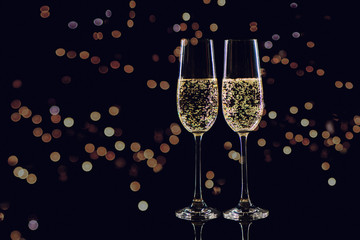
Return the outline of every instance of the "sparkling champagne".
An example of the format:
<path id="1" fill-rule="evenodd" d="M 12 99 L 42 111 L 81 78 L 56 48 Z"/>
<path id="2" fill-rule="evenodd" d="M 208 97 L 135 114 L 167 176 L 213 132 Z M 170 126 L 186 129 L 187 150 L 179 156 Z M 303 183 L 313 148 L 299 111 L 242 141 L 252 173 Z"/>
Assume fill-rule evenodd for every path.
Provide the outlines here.
<path id="1" fill-rule="evenodd" d="M 217 117 L 218 111 L 218 86 L 216 78 L 202 78 L 198 79 L 179 79 L 178 83 L 177 94 L 177 104 L 178 112 L 180 120 L 183 125 L 189 132 L 196 133 L 202 133 L 207 131 L 211 128 L 215 121 Z"/>
<path id="2" fill-rule="evenodd" d="M 262 87 L 261 78 L 240 78 L 232 79 L 227 78 L 223 79 L 222 94 L 222 99 L 223 113 L 226 121 L 233 131 L 240 132 L 253 131 L 256 127 L 260 121 L 263 111 L 263 94 Z"/>

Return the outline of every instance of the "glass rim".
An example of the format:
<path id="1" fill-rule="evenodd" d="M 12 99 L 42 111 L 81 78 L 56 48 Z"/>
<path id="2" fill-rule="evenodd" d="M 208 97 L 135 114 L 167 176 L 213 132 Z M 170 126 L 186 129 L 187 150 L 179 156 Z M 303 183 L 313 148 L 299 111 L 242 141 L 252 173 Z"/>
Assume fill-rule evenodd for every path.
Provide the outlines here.
<path id="1" fill-rule="evenodd" d="M 223 41 L 229 41 L 244 42 L 257 41 L 257 39 L 255 38 L 252 38 L 248 39 L 226 39 Z"/>

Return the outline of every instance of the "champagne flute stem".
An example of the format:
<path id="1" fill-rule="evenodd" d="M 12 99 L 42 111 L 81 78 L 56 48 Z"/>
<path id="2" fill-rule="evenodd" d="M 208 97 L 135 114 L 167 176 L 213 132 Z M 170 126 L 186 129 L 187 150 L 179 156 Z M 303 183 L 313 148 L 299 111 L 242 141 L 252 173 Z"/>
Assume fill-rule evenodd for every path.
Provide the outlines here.
<path id="1" fill-rule="evenodd" d="M 249 236 L 250 226 L 252 223 L 253 222 L 246 222 L 242 223 L 240 222 L 241 229 L 242 235 L 242 240 L 249 240 Z"/>
<path id="2" fill-rule="evenodd" d="M 202 196 L 201 179 L 201 142 L 203 134 L 204 133 L 194 133 L 195 145 L 195 180 L 194 193 L 194 197 L 191 206 L 192 208 L 199 209 L 203 208 L 205 204 L 204 203 Z"/>
<path id="3" fill-rule="evenodd" d="M 240 142 L 240 153 L 241 173 L 241 196 L 239 204 L 239 207 L 246 209 L 250 207 L 251 205 L 249 194 L 248 185 L 248 180 L 247 159 L 247 140 L 249 132 L 239 132 Z"/>

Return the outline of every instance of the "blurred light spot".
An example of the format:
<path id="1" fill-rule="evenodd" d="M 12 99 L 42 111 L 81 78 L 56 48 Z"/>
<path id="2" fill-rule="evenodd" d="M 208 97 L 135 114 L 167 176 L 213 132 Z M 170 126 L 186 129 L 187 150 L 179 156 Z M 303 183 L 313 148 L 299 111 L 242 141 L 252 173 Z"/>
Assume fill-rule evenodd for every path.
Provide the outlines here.
<path id="1" fill-rule="evenodd" d="M 173 134 L 175 135 L 179 135 L 181 133 L 181 129 L 179 125 L 180 124 L 175 123 L 171 123 L 170 125 L 170 129 Z"/>
<path id="2" fill-rule="evenodd" d="M 99 112 L 95 111 L 93 111 L 90 115 L 90 119 L 93 121 L 99 121 L 101 117 L 101 114 Z"/>
<path id="3" fill-rule="evenodd" d="M 140 151 L 141 147 L 141 146 L 138 142 L 134 142 L 132 143 L 131 143 L 130 147 L 131 151 L 136 152 Z"/>
<path id="4" fill-rule="evenodd" d="M 109 70 L 107 66 L 102 65 L 101 67 L 100 65 L 98 69 L 100 73 L 105 74 L 109 71 L 107 70 Z"/>
<path id="5" fill-rule="evenodd" d="M 268 56 L 263 56 L 262 59 L 262 61 L 266 63 L 270 61 L 270 57 Z"/>
<path id="6" fill-rule="evenodd" d="M 110 67 L 113 69 L 118 69 L 120 66 L 120 62 L 116 60 L 114 60 L 110 62 Z"/>
<path id="7" fill-rule="evenodd" d="M 326 131 L 324 131 L 322 132 L 322 136 L 324 139 L 328 139 L 330 136 L 330 132 Z"/>
<path id="8" fill-rule="evenodd" d="M 294 2 L 290 4 L 290 7 L 293 8 L 297 8 L 298 6 L 298 4 Z"/>
<path id="9" fill-rule="evenodd" d="M 309 124 L 309 120 L 307 119 L 302 119 L 301 122 L 300 122 L 303 127 L 307 127 Z"/>
<path id="10" fill-rule="evenodd" d="M 44 133 L 41 137 L 42 141 L 45 143 L 47 143 L 51 141 L 52 137 L 49 133 Z"/>
<path id="11" fill-rule="evenodd" d="M 226 4 L 226 0 L 217 0 L 217 4 L 220 6 L 224 6 Z"/>
<path id="12" fill-rule="evenodd" d="M 55 54 L 60 57 L 64 56 L 65 54 L 66 53 L 64 48 L 58 48 L 57 50 L 56 48 Z"/>
<path id="13" fill-rule="evenodd" d="M 356 125 L 360 125 L 360 116 L 359 115 L 355 115 L 353 118 L 353 120 Z"/>
<path id="14" fill-rule="evenodd" d="M 179 24 L 174 24 L 173 26 L 173 30 L 174 32 L 178 32 L 182 29 L 181 28 Z"/>
<path id="15" fill-rule="evenodd" d="M 314 68 L 311 66 L 306 66 L 306 69 L 305 67 L 306 72 L 310 73 L 313 72 Z"/>
<path id="16" fill-rule="evenodd" d="M 295 141 L 299 143 L 303 141 L 303 136 L 301 134 L 297 134 L 297 136 L 296 134 L 294 138 L 295 140 Z"/>
<path id="17" fill-rule="evenodd" d="M 133 181 L 130 183 L 130 187 L 131 191 L 136 192 L 140 190 L 141 186 L 139 182 L 137 181 Z"/>
<path id="18" fill-rule="evenodd" d="M 319 76 L 323 76 L 325 73 L 326 72 L 322 69 L 317 69 L 316 74 Z"/>
<path id="19" fill-rule="evenodd" d="M 277 113 L 274 111 L 270 111 L 268 114 L 269 118 L 271 119 L 275 119 L 277 117 Z"/>
<path id="20" fill-rule="evenodd" d="M 194 37 L 190 39 L 190 43 L 195 46 L 196 45 L 198 44 L 198 39 Z"/>
<path id="21" fill-rule="evenodd" d="M 135 11 L 131 10 L 129 13 L 129 17 L 132 19 L 134 19 L 136 15 Z"/>
<path id="22" fill-rule="evenodd" d="M 88 172 L 92 170 L 93 166 L 91 162 L 87 161 L 86 161 L 82 163 L 82 167 L 83 171 Z"/>
<path id="23" fill-rule="evenodd" d="M 115 149 L 119 151 L 121 151 L 125 149 L 125 143 L 122 141 L 116 141 L 115 144 Z"/>
<path id="24" fill-rule="evenodd" d="M 169 138 L 169 142 L 173 145 L 175 145 L 179 143 L 179 138 L 175 135 L 171 135 Z"/>
<path id="25" fill-rule="evenodd" d="M 226 150 L 230 150 L 232 147 L 232 143 L 229 141 L 228 141 L 224 143 L 224 149 Z"/>
<path id="26" fill-rule="evenodd" d="M 118 106 L 111 106 L 108 111 L 110 112 L 108 113 L 112 116 L 115 116 L 119 114 L 120 110 Z"/>
<path id="27" fill-rule="evenodd" d="M 133 0 L 131 0 L 129 3 L 129 7 L 133 9 L 136 7 L 136 2 Z"/>
<path id="28" fill-rule="evenodd" d="M 332 177 L 328 179 L 328 185 L 330 186 L 334 186 L 336 183 L 336 179 Z"/>
<path id="29" fill-rule="evenodd" d="M 17 122 L 21 120 L 21 115 L 17 112 L 13 112 L 15 113 L 12 113 L 10 117 L 13 122 Z"/>
<path id="30" fill-rule="evenodd" d="M 71 21 L 68 23 L 68 27 L 71 29 L 76 29 L 78 27 L 78 23 L 75 21 Z"/>
<path id="31" fill-rule="evenodd" d="M 294 69 L 298 68 L 298 63 L 294 62 L 291 62 L 290 64 L 290 68 Z"/>
<path id="32" fill-rule="evenodd" d="M 335 87 L 338 88 L 342 88 L 343 87 L 343 83 L 340 81 L 335 81 Z"/>
<path id="33" fill-rule="evenodd" d="M 68 118 L 65 118 L 63 122 L 65 124 L 63 125 L 69 128 L 73 126 L 74 124 L 74 119 L 70 117 L 66 117 Z"/>
<path id="34" fill-rule="evenodd" d="M 304 105 L 305 109 L 307 110 L 311 110 L 313 107 L 313 103 L 309 102 L 306 102 Z"/>
<path id="35" fill-rule="evenodd" d="M 118 30 L 113 30 L 111 33 L 112 37 L 116 38 L 120 38 L 121 36 L 121 32 Z"/>
<path id="36" fill-rule="evenodd" d="M 134 26 L 134 21 L 130 19 L 127 21 L 127 25 L 130 29 L 131 28 Z"/>
<path id="37" fill-rule="evenodd" d="M 42 128 L 38 127 L 33 130 L 33 135 L 36 137 L 40 137 L 43 133 L 43 132 Z"/>
<path id="38" fill-rule="evenodd" d="M 147 81 L 147 86 L 151 89 L 152 89 L 156 88 L 157 84 L 156 81 L 155 81 L 151 79 Z"/>
<path id="39" fill-rule="evenodd" d="M 263 138 L 259 138 L 261 139 L 258 139 L 257 143 L 260 147 L 264 147 L 266 144 L 266 140 Z"/>
<path id="40" fill-rule="evenodd" d="M 280 39 L 280 35 L 278 34 L 273 34 L 272 37 L 273 40 L 276 41 Z"/>
<path id="41" fill-rule="evenodd" d="M 30 184 L 35 184 L 37 181 L 37 176 L 34 174 L 32 173 L 28 175 L 26 179 L 26 181 Z"/>
<path id="42" fill-rule="evenodd" d="M 155 158 L 151 158 L 147 160 L 147 166 L 151 168 L 153 168 L 157 166 L 157 160 Z"/>
<path id="43" fill-rule="evenodd" d="M 54 105 L 55 106 L 51 106 L 49 110 L 49 111 L 51 115 L 55 115 L 59 114 L 60 110 L 60 108 L 59 107 Z"/>
<path id="44" fill-rule="evenodd" d="M 17 79 L 13 81 L 12 84 L 13 88 L 15 88 L 16 89 L 21 87 L 22 85 L 22 81 L 18 79 Z"/>
<path id="45" fill-rule="evenodd" d="M 185 21 L 189 21 L 190 19 L 190 14 L 188 12 L 184 12 L 182 15 L 182 19 Z"/>
<path id="46" fill-rule="evenodd" d="M 67 76 L 63 76 L 61 79 L 61 82 L 64 84 L 69 84 L 71 81 L 71 77 L 66 75 Z"/>
<path id="47" fill-rule="evenodd" d="M 306 43 L 307 47 L 312 48 L 315 46 L 315 43 L 311 41 L 309 41 Z"/>
<path id="48" fill-rule="evenodd" d="M 352 132 L 346 132 L 345 137 L 347 137 L 345 138 L 349 140 L 353 139 L 354 136 Z"/>
<path id="49" fill-rule="evenodd" d="M 356 125 L 354 126 L 353 127 L 353 132 L 356 133 L 360 133 L 360 126 Z"/>
<path id="50" fill-rule="evenodd" d="M 203 0 L 204 5 L 205 4 L 208 4 L 212 1 L 210 0 Z"/>
<path id="51" fill-rule="evenodd" d="M 152 14 L 149 16 L 149 20 L 151 23 L 155 23 L 156 19 L 156 16 Z"/>
<path id="52" fill-rule="evenodd" d="M 145 201 L 143 200 L 138 203 L 138 207 L 140 211 L 146 211 L 148 208 L 148 203 Z"/>
<path id="53" fill-rule="evenodd" d="M 60 160 L 61 156 L 59 152 L 52 152 L 50 155 L 50 157 L 51 161 L 56 162 L 58 162 Z"/>
<path id="54" fill-rule="evenodd" d="M 34 115 L 32 118 L 32 122 L 35 124 L 40 124 L 42 122 L 42 118 L 41 115 Z"/>
<path id="55" fill-rule="evenodd" d="M 168 153 L 170 150 L 170 146 L 168 144 L 164 143 L 163 142 L 160 146 L 160 151 L 164 153 Z"/>
<path id="56" fill-rule="evenodd" d="M 129 74 L 133 72 L 134 71 L 134 67 L 131 65 L 125 65 L 124 67 L 124 71 Z"/>
<path id="57" fill-rule="evenodd" d="M 293 139 L 294 136 L 292 132 L 286 132 L 285 137 L 288 141 L 289 140 Z"/>
<path id="58" fill-rule="evenodd" d="M 300 37 L 300 33 L 298 32 L 293 32 L 292 35 L 293 38 L 299 38 Z"/>
<path id="59" fill-rule="evenodd" d="M 109 18 L 112 16 L 112 11 L 109 9 L 105 11 L 105 15 L 108 19 Z"/>
<path id="60" fill-rule="evenodd" d="M 271 49 L 273 46 L 272 42 L 271 41 L 267 41 L 264 43 L 264 47 L 267 49 Z"/>
<path id="61" fill-rule="evenodd" d="M 75 51 L 71 50 L 67 52 L 66 56 L 70 59 L 74 59 L 77 55 L 77 53 Z"/>
<path id="62" fill-rule="evenodd" d="M 213 171 L 208 171 L 206 174 L 206 178 L 208 179 L 212 179 L 216 176 L 215 175 Z"/>
<path id="63" fill-rule="evenodd" d="M 101 18 L 97 18 L 93 20 L 94 25 L 99 26 L 101 26 L 103 24 L 103 20 Z"/>
<path id="64" fill-rule="evenodd" d="M 0 212 L 0 222 L 4 221 L 5 216 L 4 213 Z"/>
<path id="65" fill-rule="evenodd" d="M 13 155 L 12 155 L 8 157 L 8 164 L 11 166 L 16 166 L 14 165 L 18 164 L 18 160 L 17 156 Z"/>
<path id="66" fill-rule="evenodd" d="M 158 62 L 159 60 L 159 55 L 158 54 L 154 54 L 152 55 L 152 59 L 154 62 Z"/>
<path id="67" fill-rule="evenodd" d="M 168 61 L 171 63 L 175 63 L 176 59 L 174 55 L 170 54 L 168 57 Z"/>
<path id="68" fill-rule="evenodd" d="M 335 135 L 332 139 L 333 144 L 339 144 L 341 141 L 340 137 L 336 136 Z"/>
<path id="69" fill-rule="evenodd" d="M 104 130 L 104 132 L 105 136 L 110 137 L 112 137 L 114 135 L 115 131 L 112 127 L 106 127 Z"/>
<path id="70" fill-rule="evenodd" d="M 331 165 L 327 162 L 323 162 L 321 165 L 322 170 L 326 171 L 329 170 L 330 166 Z"/>
<path id="71" fill-rule="evenodd" d="M 38 222 L 34 219 L 32 220 L 30 220 L 28 224 L 29 229 L 35 231 L 33 230 L 37 230 L 39 226 Z"/>
<path id="72" fill-rule="evenodd" d="M 107 149 L 105 147 L 101 146 L 99 146 L 96 151 L 97 155 L 102 157 L 106 155 L 107 153 Z"/>
<path id="73" fill-rule="evenodd" d="M 81 51 L 79 54 L 79 56 L 80 58 L 86 60 L 84 59 L 88 59 L 90 55 L 89 52 L 85 51 Z"/>
<path id="74" fill-rule="evenodd" d="M 195 23 L 192 23 L 192 29 L 195 31 L 199 29 L 199 24 L 197 22 L 193 22 Z"/>
<path id="75" fill-rule="evenodd" d="M 283 149 L 283 153 L 287 155 L 289 155 L 292 151 L 291 147 L 289 146 L 285 146 Z"/>
<path id="76" fill-rule="evenodd" d="M 11 232 L 10 235 L 11 240 L 21 240 L 22 235 L 21 234 L 18 230 L 15 230 Z"/>
<path id="77" fill-rule="evenodd" d="M 23 168 L 19 170 L 18 173 L 18 177 L 21 179 L 26 179 L 28 176 L 28 170 L 24 168 Z"/>
<path id="78" fill-rule="evenodd" d="M 210 179 L 209 179 L 205 181 L 205 187 L 209 189 L 210 189 L 214 186 L 214 182 Z"/>
<path id="79" fill-rule="evenodd" d="M 353 86 L 352 82 L 347 82 L 346 81 L 345 86 L 347 89 L 352 89 L 353 87 Z"/>
<path id="80" fill-rule="evenodd" d="M 210 29 L 212 32 L 216 32 L 218 29 L 218 25 L 216 23 L 212 23 L 211 25 L 210 23 Z"/>
<path id="81" fill-rule="evenodd" d="M 318 132 L 317 131 L 313 129 L 314 130 L 310 130 L 309 135 L 310 137 L 315 138 L 318 136 Z"/>
<path id="82" fill-rule="evenodd" d="M 149 159 L 154 157 L 154 152 L 150 149 L 146 149 L 144 152 L 144 157 L 147 159 Z"/>
<path id="83" fill-rule="evenodd" d="M 91 63 L 94 64 L 99 64 L 101 60 L 100 59 L 98 56 L 94 56 L 90 58 Z"/>
<path id="84" fill-rule="evenodd" d="M 91 153 L 95 151 L 95 147 L 94 144 L 90 143 L 87 143 L 84 148 L 86 149 L 84 150 L 88 153 Z"/>
<path id="85" fill-rule="evenodd" d="M 170 84 L 166 81 L 161 81 L 160 84 L 160 88 L 163 90 L 168 90 L 170 88 Z"/>
<path id="86" fill-rule="evenodd" d="M 113 161 L 114 160 L 116 156 L 114 152 L 112 151 L 108 151 L 105 156 L 105 158 L 109 161 Z"/>
<path id="87" fill-rule="evenodd" d="M 294 114 L 298 113 L 298 108 L 296 106 L 292 106 L 291 108 L 290 106 L 290 113 Z"/>
<path id="88" fill-rule="evenodd" d="M 201 30 L 197 30 L 195 33 L 195 37 L 199 39 L 202 38 L 203 34 Z"/>

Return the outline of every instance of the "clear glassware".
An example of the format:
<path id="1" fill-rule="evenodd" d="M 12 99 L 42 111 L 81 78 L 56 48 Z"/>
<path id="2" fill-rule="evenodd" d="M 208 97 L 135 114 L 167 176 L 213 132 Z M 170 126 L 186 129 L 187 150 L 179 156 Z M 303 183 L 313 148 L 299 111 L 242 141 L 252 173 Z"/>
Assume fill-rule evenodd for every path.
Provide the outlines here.
<path id="1" fill-rule="evenodd" d="M 256 128 L 260 121 L 262 116 L 264 106 L 263 95 L 263 91 L 259 63 L 258 47 L 256 39 L 244 40 L 236 40 L 230 39 L 225 41 L 224 52 L 224 72 L 222 84 L 222 107 L 224 117 L 227 123 L 233 131 L 238 133 L 240 139 L 241 187 L 241 195 L 240 200 L 237 206 L 223 213 L 224 218 L 239 221 L 249 221 L 268 217 L 269 211 L 255 206 L 254 206 L 250 200 L 248 186 L 247 155 L 247 140 L 248 134 Z"/>
<path id="2" fill-rule="evenodd" d="M 204 221 L 216 218 L 222 214 L 217 210 L 207 206 L 202 197 L 201 174 L 201 141 L 204 133 L 208 131 L 212 126 L 217 118 L 219 102 L 219 92 L 215 69 L 213 40 L 209 39 L 201 39 L 195 44 L 186 39 L 181 39 L 180 68 L 177 89 L 177 109 L 180 120 L 186 130 L 194 135 L 195 143 L 195 183 L 193 200 L 190 206 L 176 211 L 176 216 L 179 218 L 194 221 Z"/>

